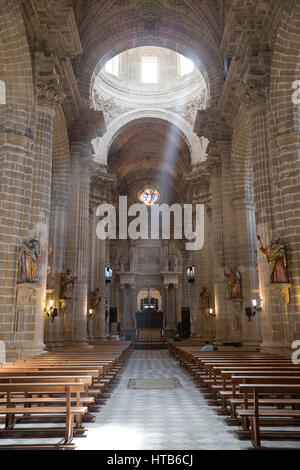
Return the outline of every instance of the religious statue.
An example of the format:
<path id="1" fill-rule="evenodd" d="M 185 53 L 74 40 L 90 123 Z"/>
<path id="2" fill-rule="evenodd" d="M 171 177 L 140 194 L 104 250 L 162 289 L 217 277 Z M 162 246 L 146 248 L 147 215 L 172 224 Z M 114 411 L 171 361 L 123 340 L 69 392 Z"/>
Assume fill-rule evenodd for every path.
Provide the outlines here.
<path id="1" fill-rule="evenodd" d="M 99 305 L 101 300 L 101 296 L 100 293 L 99 288 L 96 288 L 96 291 L 92 294 L 91 303 L 91 308 L 93 309 L 97 309 L 98 305 Z"/>
<path id="2" fill-rule="evenodd" d="M 52 245 L 49 245 L 48 248 L 48 260 L 47 273 L 47 277 L 49 276 L 51 272 L 51 268 L 49 260 L 52 252 L 53 250 L 53 249 Z"/>
<path id="3" fill-rule="evenodd" d="M 283 241 L 280 239 L 274 240 L 276 239 L 271 240 L 269 248 L 264 248 L 262 244 L 261 239 L 259 235 L 257 235 L 257 239 L 259 240 L 260 244 L 260 250 L 266 257 L 268 264 L 269 264 L 270 280 L 271 283 L 288 283 L 286 265 L 286 252 Z"/>
<path id="4" fill-rule="evenodd" d="M 173 254 L 172 253 L 169 257 L 169 271 L 172 272 L 177 272 L 178 270 L 178 263 L 177 256 Z"/>
<path id="5" fill-rule="evenodd" d="M 18 283 L 36 283 L 38 280 L 38 264 L 42 263 L 42 259 L 39 253 L 39 241 L 36 239 L 31 239 L 25 241 L 22 246 L 20 252 L 19 264 L 18 279 Z"/>
<path id="6" fill-rule="evenodd" d="M 239 273 L 236 269 L 235 267 L 231 267 L 229 273 L 227 273 L 224 269 L 224 273 L 227 279 L 227 282 L 229 294 L 230 298 L 240 298 L 242 297 L 241 288 L 241 278 Z"/>
<path id="7" fill-rule="evenodd" d="M 121 255 L 123 256 L 120 256 L 119 260 L 120 266 L 120 270 L 121 272 L 125 272 L 126 271 L 127 263 L 127 257 L 125 255 Z"/>
<path id="8" fill-rule="evenodd" d="M 77 277 L 72 275 L 70 269 L 67 269 L 66 272 L 62 273 L 61 280 L 61 296 L 60 294 L 61 299 L 68 299 L 66 300 L 72 299 L 72 294 L 75 282 L 77 279 Z"/>
<path id="9" fill-rule="evenodd" d="M 259 277 L 258 262 L 258 255 L 257 250 L 255 250 L 255 254 L 256 258 L 255 268 L 257 279 L 258 285 L 259 283 Z"/>
<path id="10" fill-rule="evenodd" d="M 201 291 L 200 296 L 202 300 L 202 307 L 206 309 L 210 308 L 209 307 L 210 294 L 209 290 L 205 287 L 202 288 L 202 293 Z"/>

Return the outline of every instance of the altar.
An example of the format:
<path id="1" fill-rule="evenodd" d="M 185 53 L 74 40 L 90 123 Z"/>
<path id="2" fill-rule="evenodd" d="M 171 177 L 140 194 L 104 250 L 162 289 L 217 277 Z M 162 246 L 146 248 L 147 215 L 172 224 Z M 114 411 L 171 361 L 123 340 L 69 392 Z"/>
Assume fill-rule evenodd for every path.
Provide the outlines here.
<path id="1" fill-rule="evenodd" d="M 136 336 L 139 341 L 155 341 L 159 340 L 164 337 L 164 316 L 163 312 L 156 311 L 155 306 L 148 305 L 144 305 L 143 311 L 136 312 L 135 316 L 136 324 Z"/>

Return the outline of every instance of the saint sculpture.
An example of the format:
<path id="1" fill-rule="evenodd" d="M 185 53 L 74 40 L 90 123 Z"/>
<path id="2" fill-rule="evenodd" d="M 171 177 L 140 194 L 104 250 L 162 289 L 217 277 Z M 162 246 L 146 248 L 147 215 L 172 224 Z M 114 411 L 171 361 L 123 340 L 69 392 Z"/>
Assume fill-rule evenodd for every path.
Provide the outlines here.
<path id="1" fill-rule="evenodd" d="M 259 234 L 257 237 L 260 243 L 260 250 L 265 256 L 269 265 L 270 283 L 288 283 L 286 265 L 287 267 L 286 256 L 286 252 L 283 241 L 280 239 L 275 239 L 271 240 L 269 247 L 265 248 L 263 246 Z"/>
<path id="2" fill-rule="evenodd" d="M 66 269 L 68 270 L 62 274 L 61 279 L 61 299 L 69 300 L 72 299 L 72 295 L 74 287 L 75 282 L 77 279 L 77 277 L 72 275 L 70 269 Z"/>
<path id="3" fill-rule="evenodd" d="M 18 279 L 18 283 L 36 283 L 38 280 L 38 267 L 41 262 L 42 264 L 42 259 L 39 253 L 39 241 L 36 239 L 31 239 L 25 241 L 22 246 L 20 252 L 19 262 Z"/>
<path id="4" fill-rule="evenodd" d="M 242 298 L 241 285 L 241 278 L 239 273 L 236 269 L 235 267 L 231 267 L 229 273 L 227 273 L 224 269 L 224 273 L 227 279 L 227 282 L 229 294 L 230 298 Z"/>

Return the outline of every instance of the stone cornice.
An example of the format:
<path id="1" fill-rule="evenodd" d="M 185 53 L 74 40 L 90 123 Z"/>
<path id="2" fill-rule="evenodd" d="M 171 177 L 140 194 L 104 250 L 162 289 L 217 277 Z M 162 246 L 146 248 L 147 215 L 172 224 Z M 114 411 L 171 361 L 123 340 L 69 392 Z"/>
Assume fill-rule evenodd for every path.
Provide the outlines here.
<path id="1" fill-rule="evenodd" d="M 203 137 L 207 138 L 211 142 L 224 141 L 231 140 L 232 136 L 232 129 L 228 125 L 224 117 L 218 109 L 207 109 L 198 111 L 194 127 L 194 131 L 199 137 Z"/>
<path id="2" fill-rule="evenodd" d="M 28 20 L 29 25 L 28 29 L 32 45 L 34 50 L 43 50 L 48 54 L 53 54 L 60 58 L 68 57 L 72 58 L 83 52 L 73 8 L 58 0 L 28 0 L 23 3 L 24 12 Z"/>
<path id="3" fill-rule="evenodd" d="M 73 125 L 69 131 L 70 139 L 74 141 L 88 142 L 89 144 L 95 137 L 101 137 L 105 133 L 106 129 L 103 112 L 94 110 L 90 108 L 85 107 L 80 110 L 80 117 L 74 121 Z"/>

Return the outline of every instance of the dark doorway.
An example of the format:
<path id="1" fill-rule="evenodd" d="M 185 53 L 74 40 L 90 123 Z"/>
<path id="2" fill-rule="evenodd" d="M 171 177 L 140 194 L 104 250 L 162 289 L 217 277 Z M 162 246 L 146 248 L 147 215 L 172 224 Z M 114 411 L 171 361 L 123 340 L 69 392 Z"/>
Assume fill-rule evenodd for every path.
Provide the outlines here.
<path id="1" fill-rule="evenodd" d="M 113 323 L 117 323 L 117 308 L 111 307 L 109 311 L 109 331 L 111 334 L 111 324 Z"/>
<path id="2" fill-rule="evenodd" d="M 190 328 L 190 309 L 188 308 L 182 308 L 182 314 L 181 331 L 181 335 L 183 339 L 189 338 L 191 333 Z"/>

